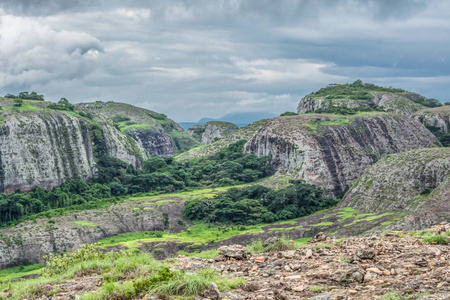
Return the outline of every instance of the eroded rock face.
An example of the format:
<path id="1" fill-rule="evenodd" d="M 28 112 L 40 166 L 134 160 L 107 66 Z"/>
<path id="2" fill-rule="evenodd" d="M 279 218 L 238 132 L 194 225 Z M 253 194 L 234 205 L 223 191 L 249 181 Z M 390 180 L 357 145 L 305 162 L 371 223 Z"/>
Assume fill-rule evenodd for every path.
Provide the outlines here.
<path id="1" fill-rule="evenodd" d="M 151 203 L 147 199 L 135 201 L 125 201 L 111 207 L 74 213 L 52 219 L 51 224 L 47 218 L 34 221 L 26 221 L 14 227 L 0 230 L 0 269 L 8 267 L 24 260 L 35 263 L 43 262 L 43 256 L 52 253 L 70 252 L 75 250 L 83 244 L 94 243 L 101 239 L 124 233 L 146 231 L 164 231 L 164 220 L 163 213 L 167 214 L 170 223 L 177 231 L 182 227 L 176 222 L 182 218 L 182 210 L 184 206 L 183 202 L 158 204 Z"/>
<path id="2" fill-rule="evenodd" d="M 110 121 L 98 115 L 96 119 L 100 126 L 95 128 L 87 121 L 64 112 L 45 110 L 45 111 L 8 114 L 5 118 L 5 122 L 0 131 L 0 192 L 11 192 L 17 189 L 28 191 L 35 186 L 40 186 L 48 189 L 59 185 L 68 178 L 79 177 L 86 180 L 92 177 L 95 170 L 94 154 L 96 150 L 101 150 L 108 155 L 115 157 L 140 168 L 143 160 L 147 158 L 147 154 L 144 149 L 130 138 L 123 134 L 115 128 Z"/>
<path id="3" fill-rule="evenodd" d="M 409 213 L 403 223 L 399 225 L 403 229 L 414 229 L 423 228 L 435 223 L 447 220 L 450 214 L 450 148 L 431 148 L 411 151 L 388 156 L 384 158 L 372 166 L 358 179 L 356 183 L 348 192 L 340 204 L 341 207 L 349 206 L 364 212 L 383 213 L 399 210 Z"/>
<path id="4" fill-rule="evenodd" d="M 152 129 L 144 129 L 126 130 L 125 133 L 132 137 L 135 140 L 142 145 L 142 147 L 150 153 L 150 154 L 162 157 L 167 157 L 175 155 L 177 152 L 177 150 L 174 142 L 169 135 L 162 130 L 158 128 L 154 128 Z"/>
<path id="5" fill-rule="evenodd" d="M 421 97 L 420 95 L 412 94 L 402 95 L 391 93 L 380 93 L 370 92 L 373 98 L 370 100 L 346 99 L 336 99 L 330 100 L 323 98 L 317 98 L 309 95 L 303 98 L 299 103 L 297 109 L 297 113 L 305 113 L 314 112 L 320 109 L 326 109 L 332 106 L 341 106 L 349 108 L 367 108 L 375 106 L 383 107 L 385 111 L 397 113 L 405 115 L 411 115 L 416 112 L 425 108 L 424 106 L 411 100 L 416 96 Z"/>
<path id="6" fill-rule="evenodd" d="M 380 113 L 356 117 L 341 117 L 333 115 L 304 115 L 276 118 L 268 121 L 247 143 L 244 148 L 245 152 L 253 153 L 259 156 L 272 155 L 272 163 L 276 171 L 294 173 L 296 178 L 330 191 L 330 195 L 338 196 L 347 190 L 366 169 L 380 158 L 389 154 L 401 152 L 419 148 L 431 147 L 438 143 L 437 139 L 418 120 L 395 114 Z"/>
<path id="7" fill-rule="evenodd" d="M 446 106 L 429 109 L 424 110 L 417 112 L 414 116 L 415 118 L 426 126 L 430 126 L 437 127 L 443 133 L 448 133 L 450 128 L 450 106 Z"/>
<path id="8" fill-rule="evenodd" d="M 211 121 L 201 125 L 194 125 L 188 128 L 187 134 L 196 139 L 202 143 L 206 145 L 210 144 L 216 140 L 220 139 L 233 133 L 239 129 L 239 127 L 232 123 L 221 121 Z"/>

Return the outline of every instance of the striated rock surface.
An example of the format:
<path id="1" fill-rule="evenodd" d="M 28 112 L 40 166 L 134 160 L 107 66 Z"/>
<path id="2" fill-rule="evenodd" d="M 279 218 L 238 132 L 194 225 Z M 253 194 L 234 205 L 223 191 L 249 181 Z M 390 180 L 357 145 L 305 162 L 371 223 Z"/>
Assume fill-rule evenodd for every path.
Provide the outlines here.
<path id="1" fill-rule="evenodd" d="M 3 124 L 0 128 L 0 192 L 11 192 L 17 189 L 28 191 L 35 186 L 40 186 L 46 188 L 52 188 L 64 182 L 67 178 L 80 177 L 85 180 L 89 179 L 95 171 L 95 163 L 94 156 L 99 153 L 110 155 L 140 168 L 143 160 L 147 158 L 147 152 L 133 140 L 116 129 L 111 121 L 99 115 L 95 115 L 95 120 L 86 119 L 74 114 L 33 106 L 19 109 L 8 107 L 3 112 L 2 116 Z"/>
<path id="2" fill-rule="evenodd" d="M 174 155 L 178 152 L 186 151 L 200 144 L 191 137 L 175 122 L 163 114 L 128 104 L 109 101 L 110 102 L 99 102 L 77 104 L 80 107 L 99 112 L 111 118 L 120 130 L 130 136 L 143 146 L 151 155 L 155 155 L 165 157 Z"/>
<path id="3" fill-rule="evenodd" d="M 384 213 L 399 210 L 409 214 L 400 226 L 407 229 L 416 228 L 422 228 L 438 222 L 450 220 L 450 148 L 433 148 L 416 150 L 387 156 L 372 166 L 358 179 L 339 205 L 341 207 L 348 206 L 364 212 L 377 213 Z"/>
<path id="4" fill-rule="evenodd" d="M 386 113 L 366 113 L 347 117 L 332 115 L 302 115 L 276 118 L 270 120 L 259 129 L 244 147 L 244 151 L 253 153 L 259 156 L 271 155 L 274 168 L 280 172 L 289 172 L 295 174 L 296 178 L 330 191 L 330 195 L 338 196 L 345 192 L 367 168 L 381 158 L 389 154 L 406 151 L 419 148 L 432 147 L 439 143 L 434 135 L 415 119 L 396 114 Z"/>

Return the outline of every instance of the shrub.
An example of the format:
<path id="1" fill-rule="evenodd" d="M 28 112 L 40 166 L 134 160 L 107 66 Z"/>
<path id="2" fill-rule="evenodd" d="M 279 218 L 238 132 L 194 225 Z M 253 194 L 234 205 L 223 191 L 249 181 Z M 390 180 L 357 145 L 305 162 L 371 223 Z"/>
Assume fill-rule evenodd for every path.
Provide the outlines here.
<path id="1" fill-rule="evenodd" d="M 445 236 L 438 234 L 433 236 L 427 237 L 424 238 L 424 241 L 429 244 L 436 244 L 447 245 L 448 243 L 448 238 Z"/>

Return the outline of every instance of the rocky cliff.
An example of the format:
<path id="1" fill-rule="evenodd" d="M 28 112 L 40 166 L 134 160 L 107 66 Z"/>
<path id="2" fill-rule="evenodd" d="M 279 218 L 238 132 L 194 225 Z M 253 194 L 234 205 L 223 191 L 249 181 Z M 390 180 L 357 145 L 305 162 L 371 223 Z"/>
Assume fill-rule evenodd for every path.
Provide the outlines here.
<path id="1" fill-rule="evenodd" d="M 398 210 L 408 213 L 408 216 L 400 226 L 405 229 L 422 228 L 438 222 L 450 220 L 450 148 L 432 148 L 411 151 L 387 156 L 372 166 L 359 178 L 345 196 L 339 206 L 348 206 L 361 211 L 379 214 Z"/>
<path id="2" fill-rule="evenodd" d="M 449 133 L 450 125 L 450 106 L 446 105 L 441 107 L 431 108 L 419 111 L 413 116 L 418 120 L 426 126 L 430 126 L 438 128 L 442 133 Z"/>
<path id="3" fill-rule="evenodd" d="M 267 120 L 261 120 L 241 128 L 231 134 L 228 135 L 207 145 L 203 145 L 192 149 L 177 156 L 175 158 L 180 161 L 184 161 L 200 157 L 212 155 L 220 151 L 228 146 L 232 143 L 242 140 L 248 141 Z M 198 131 L 202 134 L 204 132 Z M 192 129 L 195 130 L 195 128 Z"/>
<path id="4" fill-rule="evenodd" d="M 207 145 L 218 139 L 220 139 L 231 134 L 239 129 L 239 127 L 232 123 L 221 121 L 210 121 L 202 125 L 194 125 L 188 128 L 188 134 L 193 137 L 199 141 L 203 144 Z"/>
<path id="5" fill-rule="evenodd" d="M 299 102 L 297 109 L 297 113 L 303 113 L 320 112 L 324 110 L 329 110 L 334 107 L 341 107 L 364 111 L 373 110 L 382 110 L 406 115 L 410 115 L 427 107 L 432 107 L 440 105 L 438 101 L 434 99 L 430 99 L 415 93 L 405 91 L 401 89 L 390 88 L 386 88 L 370 84 L 364 84 L 358 81 L 351 84 L 330 85 L 306 96 Z"/>
<path id="6" fill-rule="evenodd" d="M 244 151 L 253 153 L 259 156 L 270 155 L 272 159 L 272 164 L 278 172 L 289 172 L 294 174 L 296 178 L 330 191 L 330 195 L 341 196 L 367 168 L 381 158 L 389 154 L 427 147 L 433 147 L 439 143 L 434 135 L 415 119 L 392 113 L 361 113 L 350 117 L 317 114 L 282 117 L 269 120 L 255 133 L 245 146 Z"/>
<path id="7" fill-rule="evenodd" d="M 12 228 L 0 230 L 0 269 L 13 265 L 24 260 L 35 263 L 43 261 L 43 256 L 52 253 L 60 253 L 77 249 L 83 244 L 92 243 L 104 238 L 127 232 L 152 231 L 161 231 L 165 229 L 163 214 L 167 214 L 167 221 L 174 231 L 181 226 L 177 223 L 182 217 L 183 202 L 174 203 L 166 202 L 155 196 L 158 200 L 138 198 L 132 201 L 125 201 L 107 208 L 74 213 L 50 220 L 46 219 L 40 219 L 24 222 Z"/>
<path id="8" fill-rule="evenodd" d="M 95 155 L 106 154 L 120 159 L 140 169 L 142 161 L 148 157 L 146 151 L 132 139 L 122 133 L 114 127 L 111 121 L 99 115 L 91 115 L 92 119 L 83 117 L 76 111 L 67 112 L 49 109 L 45 107 L 48 103 L 35 103 L 26 101 L 21 107 L 14 107 L 8 101 L 2 100 L 2 125 L 0 129 L 0 192 L 11 192 L 18 188 L 26 192 L 36 185 L 46 188 L 51 188 L 60 184 L 68 178 L 80 177 L 86 180 L 91 177 L 95 171 Z"/>
<path id="9" fill-rule="evenodd" d="M 146 109 L 123 103 L 111 102 L 113 101 L 105 102 L 98 101 L 93 103 L 84 103 L 78 104 L 78 106 L 99 112 L 111 118 L 120 130 L 130 136 L 143 146 L 151 155 L 163 156 L 171 156 L 177 153 L 186 151 L 200 144 L 191 137 L 176 123 L 165 115 Z"/>

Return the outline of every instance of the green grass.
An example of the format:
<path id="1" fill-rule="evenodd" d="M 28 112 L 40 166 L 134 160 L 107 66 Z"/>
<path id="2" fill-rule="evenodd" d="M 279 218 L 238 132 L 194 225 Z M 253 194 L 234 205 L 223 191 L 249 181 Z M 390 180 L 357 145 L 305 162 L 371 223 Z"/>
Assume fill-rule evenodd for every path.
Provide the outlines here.
<path id="1" fill-rule="evenodd" d="M 334 224 L 335 223 L 328 221 L 330 222 L 323 222 L 313 225 L 314 226 L 330 226 Z"/>
<path id="2" fill-rule="evenodd" d="M 144 243 L 168 241 L 171 241 L 183 243 L 191 243 L 195 245 L 200 245 L 225 240 L 234 236 L 244 234 L 250 234 L 261 233 L 264 231 L 260 228 L 268 224 L 264 224 L 249 226 L 245 226 L 245 230 L 240 230 L 238 226 L 229 226 L 225 227 L 205 224 L 206 223 L 198 223 L 188 228 L 189 230 L 178 233 L 162 233 L 162 237 L 156 237 L 149 232 L 126 233 L 105 239 L 99 241 L 103 247 L 120 245 L 128 248 L 129 249 L 137 249 Z"/>
<path id="3" fill-rule="evenodd" d="M 99 225 L 95 223 L 88 221 L 73 221 L 69 223 L 73 223 L 80 226 L 94 227 L 98 227 Z"/>
<path id="4" fill-rule="evenodd" d="M 39 274 L 42 268 L 43 268 L 43 264 L 41 263 L 39 264 L 35 264 L 24 266 L 19 266 L 2 270 L 0 270 L 0 282 L 8 281 L 13 279 L 20 278 L 24 276 L 36 274 Z"/>
<path id="5" fill-rule="evenodd" d="M 434 244 L 446 245 L 449 243 L 448 240 L 447 236 L 442 236 L 444 235 L 437 234 L 437 235 L 425 237 L 424 240 L 426 243 L 430 244 Z"/>
<path id="6" fill-rule="evenodd" d="M 319 293 L 325 290 L 325 287 L 323 286 L 310 286 L 309 289 L 310 291 L 315 293 Z"/>

